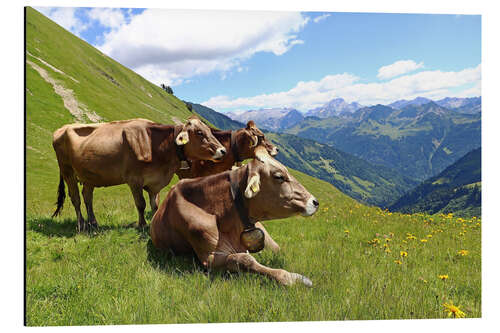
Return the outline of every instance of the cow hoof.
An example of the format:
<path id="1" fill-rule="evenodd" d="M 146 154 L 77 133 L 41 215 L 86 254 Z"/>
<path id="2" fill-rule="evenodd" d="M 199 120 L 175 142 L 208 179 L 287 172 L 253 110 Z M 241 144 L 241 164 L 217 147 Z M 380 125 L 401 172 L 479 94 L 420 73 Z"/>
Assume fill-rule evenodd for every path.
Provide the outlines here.
<path id="1" fill-rule="evenodd" d="M 88 221 L 89 230 L 90 229 L 97 229 L 99 226 L 97 221 L 95 220 L 91 221 Z"/>
<path id="2" fill-rule="evenodd" d="M 294 283 L 299 281 L 303 283 L 306 287 L 312 287 L 313 285 L 312 281 L 308 278 L 302 275 L 295 273 L 291 273 Z"/>

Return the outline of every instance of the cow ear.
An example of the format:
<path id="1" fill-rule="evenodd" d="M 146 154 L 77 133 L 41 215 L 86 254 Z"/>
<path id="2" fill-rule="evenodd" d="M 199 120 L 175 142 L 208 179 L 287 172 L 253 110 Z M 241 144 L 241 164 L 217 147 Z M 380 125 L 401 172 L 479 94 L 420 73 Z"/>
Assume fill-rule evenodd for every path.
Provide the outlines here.
<path id="1" fill-rule="evenodd" d="M 189 135 L 187 131 L 181 131 L 177 136 L 175 140 L 176 144 L 180 146 L 183 145 L 187 144 L 189 141 Z"/>
<path id="2" fill-rule="evenodd" d="M 148 162 L 152 162 L 152 148 L 151 137 L 150 133 L 147 128 L 133 127 L 125 127 L 124 130 L 124 135 L 126 140 L 136 156 L 139 161 Z"/>
<path id="3" fill-rule="evenodd" d="M 246 129 L 250 129 L 255 127 L 255 124 L 253 120 L 251 120 L 247 122 L 247 126 Z"/>
<path id="4" fill-rule="evenodd" d="M 247 186 L 244 193 L 246 198 L 250 199 L 254 197 L 260 190 L 260 178 L 259 174 L 252 174 L 249 178 L 248 183 L 247 181 Z"/>

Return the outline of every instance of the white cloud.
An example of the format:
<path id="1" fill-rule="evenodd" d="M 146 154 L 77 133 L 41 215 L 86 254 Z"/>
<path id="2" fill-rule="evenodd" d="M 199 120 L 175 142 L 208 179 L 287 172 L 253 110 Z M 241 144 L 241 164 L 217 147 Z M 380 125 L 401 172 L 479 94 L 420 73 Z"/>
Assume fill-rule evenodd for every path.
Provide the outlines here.
<path id="1" fill-rule="evenodd" d="M 411 72 L 415 70 L 423 67 L 423 63 L 417 63 L 412 60 L 401 60 L 393 63 L 393 64 L 381 67 L 378 71 L 377 77 L 381 79 L 387 79 Z"/>
<path id="2" fill-rule="evenodd" d="M 37 10 L 66 29 L 78 36 L 80 36 L 80 33 L 88 28 L 88 24 L 85 23 L 81 20 L 75 15 L 77 8 L 63 7 L 57 7 L 59 8 L 51 7 L 35 7 L 36 11 Z"/>
<path id="3" fill-rule="evenodd" d="M 313 19 L 314 23 L 317 23 L 327 18 L 328 17 L 332 15 L 328 14 L 324 14 L 319 16 L 318 16 Z"/>
<path id="4" fill-rule="evenodd" d="M 278 56 L 284 54 L 295 45 L 304 43 L 296 35 L 308 23 L 309 18 L 295 12 L 216 11 L 148 9 L 141 13 L 130 17 L 130 22 L 123 24 L 121 20 L 117 28 L 104 35 L 103 43 L 97 47 L 106 54 L 124 64 L 156 84 L 162 83 L 176 85 L 191 77 L 217 71 L 224 77 L 224 72 L 239 67 L 242 61 L 259 52 L 270 52 Z"/>
<path id="5" fill-rule="evenodd" d="M 222 72 L 239 67 L 242 61 L 259 52 L 270 52 L 278 56 L 284 54 L 295 45 L 303 43 L 296 35 L 308 22 L 309 18 L 297 12 L 210 11 L 188 10 L 148 10 L 131 17 L 129 23 L 122 24 L 104 36 L 103 43 L 98 46 L 102 51 L 155 83 L 178 84 L 187 78 L 216 71 Z"/>
<path id="6" fill-rule="evenodd" d="M 98 21 L 102 26 L 107 27 L 113 29 L 117 29 L 126 23 L 125 16 L 120 9 L 112 8 L 93 8 L 86 13 L 90 19 Z"/>
<path id="7" fill-rule="evenodd" d="M 481 73 L 481 64 L 473 68 L 467 68 L 457 72 L 426 71 L 404 76 L 385 82 L 359 83 L 359 78 L 351 74 L 328 75 L 319 81 L 300 82 L 293 88 L 287 91 L 248 97 L 232 99 L 227 96 L 217 96 L 201 103 L 220 111 L 238 109 L 266 108 L 277 107 L 293 107 L 303 111 L 318 107 L 336 97 L 341 97 L 349 102 L 356 101 L 364 105 L 381 104 L 387 104 L 399 99 L 411 99 L 420 96 L 436 99 L 448 96 L 467 97 L 480 95 Z M 460 91 L 460 87 L 473 84 L 473 88 Z M 459 90 L 459 93 L 453 92 L 449 89 Z"/>

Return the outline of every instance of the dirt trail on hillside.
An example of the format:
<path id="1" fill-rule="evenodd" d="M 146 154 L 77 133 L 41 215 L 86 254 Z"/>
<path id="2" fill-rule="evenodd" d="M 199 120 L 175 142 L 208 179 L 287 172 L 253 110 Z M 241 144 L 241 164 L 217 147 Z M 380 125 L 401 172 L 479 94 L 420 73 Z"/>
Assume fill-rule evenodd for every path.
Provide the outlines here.
<path id="1" fill-rule="evenodd" d="M 91 121 L 95 123 L 103 119 L 93 111 L 89 111 L 85 105 L 79 104 L 75 97 L 74 98 L 73 90 L 65 88 L 57 81 L 49 75 L 47 71 L 36 64 L 29 60 L 25 60 L 31 67 L 37 71 L 44 80 L 52 85 L 54 90 L 63 100 L 64 105 L 70 112 L 75 118 L 77 122 L 84 122 L 84 115 Z"/>
<path id="2" fill-rule="evenodd" d="M 45 65 L 50 68 L 54 71 L 68 77 L 72 80 L 77 83 L 81 83 L 78 80 L 67 74 L 55 67 L 48 63 L 42 59 L 38 57 L 37 57 L 29 52 L 27 52 L 27 54 L 34 58 L 38 60 Z"/>

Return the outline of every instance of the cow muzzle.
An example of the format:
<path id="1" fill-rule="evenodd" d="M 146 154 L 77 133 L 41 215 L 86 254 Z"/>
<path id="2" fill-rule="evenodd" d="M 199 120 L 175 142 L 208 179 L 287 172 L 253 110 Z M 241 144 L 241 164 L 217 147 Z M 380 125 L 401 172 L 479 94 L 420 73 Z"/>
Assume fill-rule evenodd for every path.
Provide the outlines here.
<path id="1" fill-rule="evenodd" d="M 301 214 L 304 216 L 310 216 L 312 215 L 318 210 L 319 204 L 318 200 L 313 196 L 312 196 L 308 199 L 304 212 Z"/>
<path id="2" fill-rule="evenodd" d="M 219 161 L 226 155 L 226 149 L 223 147 L 217 149 L 215 154 L 212 157 L 214 160 Z"/>

